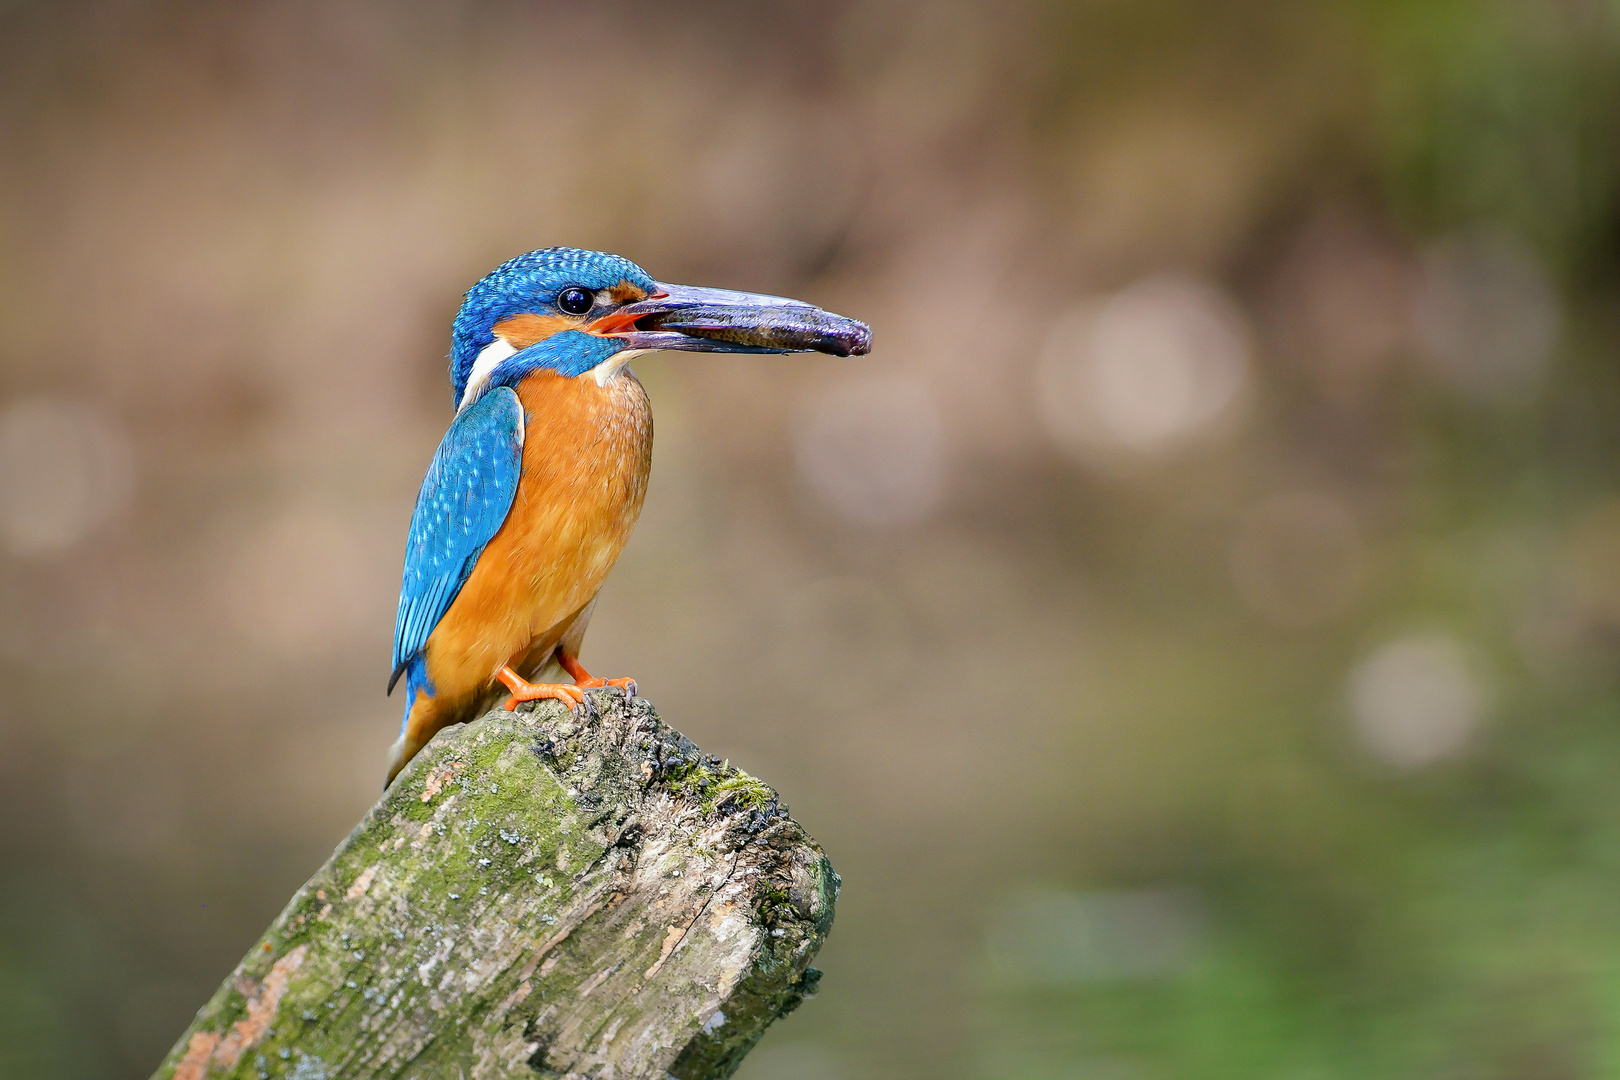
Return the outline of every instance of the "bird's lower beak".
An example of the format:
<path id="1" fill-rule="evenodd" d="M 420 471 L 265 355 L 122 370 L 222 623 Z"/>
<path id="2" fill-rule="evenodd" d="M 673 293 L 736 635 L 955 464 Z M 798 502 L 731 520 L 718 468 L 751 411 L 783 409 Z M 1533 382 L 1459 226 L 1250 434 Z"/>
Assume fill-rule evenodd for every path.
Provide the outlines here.
<path id="1" fill-rule="evenodd" d="M 870 351 L 871 333 L 868 325 L 795 300 L 772 296 L 660 283 L 657 294 L 614 311 L 590 327 L 593 333 L 623 340 L 629 348 L 727 353 L 780 353 L 817 351 L 839 356 L 864 355 Z"/>

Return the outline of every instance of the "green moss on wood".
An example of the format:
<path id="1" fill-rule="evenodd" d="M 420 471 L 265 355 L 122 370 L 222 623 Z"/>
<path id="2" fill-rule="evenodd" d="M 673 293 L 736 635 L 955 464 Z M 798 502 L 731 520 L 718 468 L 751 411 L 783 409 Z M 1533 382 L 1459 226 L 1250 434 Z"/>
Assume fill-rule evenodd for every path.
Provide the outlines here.
<path id="1" fill-rule="evenodd" d="M 500 712 L 440 735 L 414 762 L 285 910 L 206 1006 L 155 1075 L 162 1078 L 376 1077 L 620 1075 L 728 1076 L 772 1020 L 794 1008 L 814 987 L 808 964 L 830 928 L 837 883 L 825 858 L 762 782 L 702 753 L 642 702 L 599 691 L 600 719 L 579 718 L 549 702 L 520 715 Z"/>

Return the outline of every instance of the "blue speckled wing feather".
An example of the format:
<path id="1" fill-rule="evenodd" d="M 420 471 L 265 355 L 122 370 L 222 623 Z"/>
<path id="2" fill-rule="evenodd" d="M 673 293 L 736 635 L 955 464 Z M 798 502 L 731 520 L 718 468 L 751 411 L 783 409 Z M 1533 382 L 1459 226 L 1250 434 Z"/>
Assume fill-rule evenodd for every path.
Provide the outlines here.
<path id="1" fill-rule="evenodd" d="M 514 390 L 498 386 L 454 418 L 427 471 L 411 521 L 395 633 L 390 690 L 411 661 L 424 648 L 431 633 L 468 579 L 482 551 L 507 517 L 517 489 L 524 435 L 523 408 Z"/>

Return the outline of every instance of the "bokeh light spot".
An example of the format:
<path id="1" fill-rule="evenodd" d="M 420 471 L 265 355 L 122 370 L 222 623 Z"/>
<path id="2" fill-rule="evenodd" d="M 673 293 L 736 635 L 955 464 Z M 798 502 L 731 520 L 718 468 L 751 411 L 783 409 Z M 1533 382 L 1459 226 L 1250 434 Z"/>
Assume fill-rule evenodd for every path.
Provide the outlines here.
<path id="1" fill-rule="evenodd" d="M 1222 291 L 1197 277 L 1165 273 L 1139 281 L 1099 305 L 1081 305 L 1060 318 L 1050 331 L 1039 360 L 1037 405 L 1048 433 L 1061 449 L 1083 452 L 1114 446 L 1142 454 L 1173 449 L 1210 430 L 1233 405 L 1245 383 L 1249 367 L 1250 335 L 1243 314 Z"/>
<path id="2" fill-rule="evenodd" d="M 1356 733 L 1366 749 L 1381 761 L 1402 769 L 1415 769 L 1460 753 L 1483 719 L 1486 707 L 1486 694 L 1473 672 L 1466 649 L 1452 637 L 1437 634 L 1407 636 L 1380 647 L 1358 665 L 1349 678 L 1349 693 Z"/>

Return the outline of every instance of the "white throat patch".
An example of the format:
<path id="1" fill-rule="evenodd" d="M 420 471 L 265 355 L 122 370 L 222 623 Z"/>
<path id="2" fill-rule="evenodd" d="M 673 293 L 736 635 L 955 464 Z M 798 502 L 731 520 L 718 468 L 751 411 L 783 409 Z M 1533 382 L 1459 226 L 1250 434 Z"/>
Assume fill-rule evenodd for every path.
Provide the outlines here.
<path id="1" fill-rule="evenodd" d="M 594 376 L 598 386 L 605 386 L 607 382 L 625 368 L 631 360 L 654 350 L 640 349 L 630 349 L 617 353 L 588 372 Z"/>
<path id="2" fill-rule="evenodd" d="M 491 343 L 480 351 L 470 372 L 461 400 L 458 405 L 458 411 L 466 407 L 469 402 L 475 398 L 478 392 L 499 364 L 517 352 L 513 346 L 497 334 Z"/>

